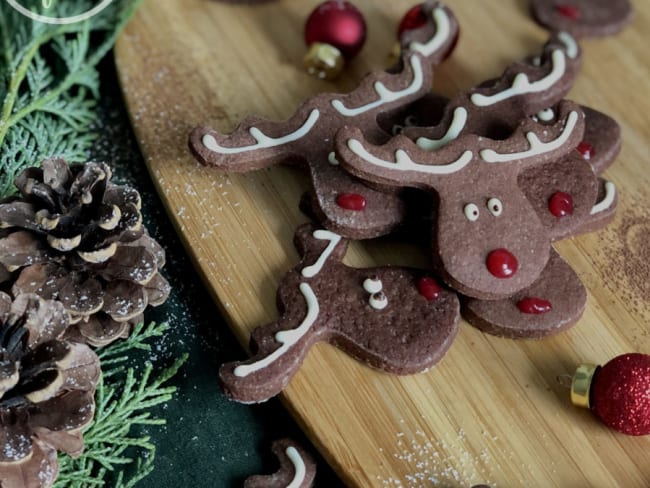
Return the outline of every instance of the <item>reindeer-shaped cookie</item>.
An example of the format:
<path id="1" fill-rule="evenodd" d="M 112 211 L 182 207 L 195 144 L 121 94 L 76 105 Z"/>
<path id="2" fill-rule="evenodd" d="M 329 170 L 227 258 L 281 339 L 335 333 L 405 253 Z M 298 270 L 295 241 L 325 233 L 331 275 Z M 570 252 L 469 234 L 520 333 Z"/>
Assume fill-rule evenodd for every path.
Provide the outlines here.
<path id="1" fill-rule="evenodd" d="M 434 218 L 433 255 L 446 281 L 463 294 L 477 298 L 488 299 L 505 298 L 531 285 L 541 274 L 549 258 L 551 241 L 536 212 L 518 185 L 518 177 L 524 170 L 560 159 L 574 149 L 582 137 L 584 128 L 583 113 L 576 104 L 565 100 L 556 107 L 557 119 L 551 124 L 527 118 L 507 140 L 495 140 L 468 134 L 435 151 L 424 151 L 405 136 L 398 135 L 381 147 L 368 142 L 357 128 L 344 128 L 338 133 L 336 144 L 337 156 L 343 167 L 355 175 L 370 182 L 401 187 L 418 187 L 437 192 L 439 199 L 438 211 Z"/>
<path id="2" fill-rule="evenodd" d="M 429 0 L 422 7 L 428 19 L 427 24 L 422 28 L 405 32 L 402 36 L 402 51 L 400 62 L 394 71 L 370 73 L 350 94 L 321 94 L 305 101 L 286 122 L 273 122 L 257 117 L 248 117 L 229 135 L 223 135 L 207 127 L 196 128 L 190 135 L 190 148 L 195 156 L 202 164 L 218 167 L 231 172 L 245 172 L 281 163 L 299 164 L 308 168 L 312 184 L 312 206 L 319 219 L 327 228 L 352 238 L 370 238 L 390 232 L 402 222 L 405 212 L 404 202 L 395 194 L 389 195 L 368 187 L 339 169 L 334 153 L 333 142 L 336 131 L 345 124 L 364 128 L 367 139 L 376 142 L 384 142 L 389 136 L 378 124 L 377 117 L 385 117 L 431 91 L 434 65 L 439 64 L 453 47 L 458 30 L 458 25 L 451 11 L 438 2 Z"/>
<path id="3" fill-rule="evenodd" d="M 401 267 L 351 268 L 342 263 L 348 241 L 329 231 L 319 230 L 308 224 L 300 227 L 295 234 L 295 244 L 302 257 L 300 264 L 286 275 L 279 286 L 277 300 L 281 315 L 280 320 L 253 330 L 251 338 L 252 357 L 249 361 L 224 364 L 220 370 L 220 380 L 227 394 L 236 400 L 249 403 L 265 401 L 281 391 L 297 371 L 310 348 L 317 342 L 325 341 L 335 345 L 357 359 L 375 368 L 398 374 L 410 374 L 425 371 L 439 361 L 450 346 L 458 330 L 459 303 L 455 293 L 444 289 L 425 271 Z"/>
<path id="4" fill-rule="evenodd" d="M 426 150 L 435 150 L 464 134 L 472 134 L 499 139 L 509 136 L 517 127 L 523 117 L 534 116 L 548 123 L 555 117 L 551 107 L 564 98 L 576 79 L 581 63 L 581 50 L 574 38 L 566 32 L 557 32 L 552 34 L 539 55 L 516 62 L 507 67 L 499 78 L 485 81 L 470 90 L 460 93 L 449 101 L 440 120 L 432 127 L 418 122 L 415 127 L 405 127 L 403 134 L 415 141 L 417 145 Z M 584 158 L 589 161 L 598 175 L 616 158 L 620 149 L 620 129 L 617 123 L 608 116 L 583 105 L 582 109 L 585 114 L 585 129 L 584 138 L 579 145 L 579 149 Z"/>

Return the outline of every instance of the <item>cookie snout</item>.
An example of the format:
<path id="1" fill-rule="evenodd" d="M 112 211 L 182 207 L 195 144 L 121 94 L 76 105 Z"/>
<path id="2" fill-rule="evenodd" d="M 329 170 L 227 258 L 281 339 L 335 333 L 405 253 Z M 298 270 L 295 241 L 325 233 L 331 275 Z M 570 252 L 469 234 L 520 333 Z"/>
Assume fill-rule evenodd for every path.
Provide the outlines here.
<path id="1" fill-rule="evenodd" d="M 511 252 L 504 248 L 500 248 L 492 251 L 488 254 L 486 261 L 486 266 L 489 272 L 494 276 L 501 279 L 511 278 L 515 275 L 518 269 L 518 262 L 515 256 Z"/>

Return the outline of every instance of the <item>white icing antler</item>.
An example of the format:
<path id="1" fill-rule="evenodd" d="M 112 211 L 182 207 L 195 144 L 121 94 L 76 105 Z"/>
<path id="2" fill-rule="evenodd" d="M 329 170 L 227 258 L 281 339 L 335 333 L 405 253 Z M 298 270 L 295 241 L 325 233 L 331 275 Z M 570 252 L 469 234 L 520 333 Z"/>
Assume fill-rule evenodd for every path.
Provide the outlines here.
<path id="1" fill-rule="evenodd" d="M 384 168 L 401 171 L 416 171 L 421 173 L 434 174 L 450 174 L 459 171 L 469 164 L 473 158 L 473 153 L 469 150 L 465 151 L 458 159 L 450 163 L 442 165 L 423 164 L 413 161 L 406 151 L 399 149 L 395 151 L 395 161 L 391 161 L 380 158 L 369 152 L 365 147 L 362 142 L 357 139 L 348 139 L 347 146 L 351 152 L 367 163 Z"/>
<path id="2" fill-rule="evenodd" d="M 594 215 L 609 209 L 614 202 L 616 195 L 616 190 L 615 186 L 612 182 L 608 181 L 605 184 L 605 195 L 603 199 L 592 207 L 589 215 Z"/>
<path id="3" fill-rule="evenodd" d="M 409 49 L 414 52 L 408 59 L 413 75 L 411 83 L 405 89 L 393 91 L 389 89 L 381 82 L 376 81 L 373 87 L 379 98 L 375 101 L 359 107 L 351 108 L 346 107 L 341 100 L 332 100 L 330 105 L 342 115 L 348 117 L 354 117 L 383 105 L 419 92 L 422 88 L 424 79 L 421 55 L 427 57 L 439 50 L 450 37 L 452 31 L 450 18 L 444 8 L 438 7 L 432 10 L 432 16 L 436 27 L 434 36 L 425 43 L 414 41 L 409 45 Z"/>
<path id="4" fill-rule="evenodd" d="M 513 80 L 511 87 L 493 95 L 485 95 L 478 93 L 473 94 L 470 99 L 474 105 L 482 107 L 489 106 L 515 96 L 531 93 L 538 93 L 548 90 L 564 76 L 566 69 L 566 56 L 573 59 L 578 55 L 578 46 L 574 39 L 567 33 L 563 32 L 557 35 L 560 40 L 564 45 L 565 49 L 555 49 L 551 54 L 552 68 L 548 75 L 535 82 L 531 82 L 525 73 L 519 73 Z"/>
<path id="5" fill-rule="evenodd" d="M 250 135 L 256 140 L 255 144 L 239 147 L 223 147 L 219 145 L 214 137 L 209 134 L 205 134 L 202 139 L 203 145 L 208 149 L 214 152 L 222 154 L 236 154 L 279 146 L 300 139 L 309 133 L 319 119 L 320 111 L 313 108 L 304 124 L 294 131 L 284 136 L 277 138 L 268 137 L 255 127 L 251 127 L 249 130 Z"/>
<path id="6" fill-rule="evenodd" d="M 425 137 L 419 137 L 416 142 L 419 147 L 427 151 L 434 151 L 444 146 L 459 137 L 467 122 L 468 114 L 467 110 L 463 107 L 457 107 L 454 111 L 453 118 L 445 135 L 439 139 L 432 139 Z"/>
<path id="7" fill-rule="evenodd" d="M 529 143 L 529 149 L 525 151 L 512 153 L 502 154 L 490 149 L 480 150 L 480 157 L 485 161 L 489 163 L 496 163 L 509 162 L 533 157 L 547 153 L 561 148 L 570 138 L 577 125 L 579 118 L 579 114 L 575 111 L 571 111 L 568 115 L 565 126 L 558 137 L 546 143 L 542 142 L 534 132 L 526 132 L 526 138 Z"/>
<path id="8" fill-rule="evenodd" d="M 318 300 L 310 285 L 306 283 L 300 283 L 299 289 L 303 296 L 307 305 L 307 313 L 300 325 L 297 328 L 289 330 L 281 330 L 275 334 L 275 340 L 282 345 L 270 354 L 256 362 L 237 366 L 234 370 L 234 375 L 238 377 L 245 377 L 259 370 L 266 368 L 283 355 L 305 335 L 317 320 L 320 310 Z"/>

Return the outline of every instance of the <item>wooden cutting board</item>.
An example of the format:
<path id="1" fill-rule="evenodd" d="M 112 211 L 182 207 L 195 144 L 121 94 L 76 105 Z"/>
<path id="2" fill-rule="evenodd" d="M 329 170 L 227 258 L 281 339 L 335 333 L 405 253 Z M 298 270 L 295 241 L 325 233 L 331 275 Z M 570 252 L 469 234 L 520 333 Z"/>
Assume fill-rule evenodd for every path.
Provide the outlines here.
<path id="1" fill-rule="evenodd" d="M 634 351 L 650 353 L 650 179 L 648 142 L 650 138 L 650 65 L 646 51 L 650 41 L 650 2 L 637 2 L 636 22 L 619 37 L 584 42 L 584 69 L 570 97 L 610 114 L 622 123 L 625 145 L 618 162 L 605 174 L 621 190 L 617 221 L 604 231 L 562 242 L 556 246 L 582 277 L 589 291 L 588 309 L 575 329 L 543 341 L 514 341 L 486 335 L 463 322 L 461 332 L 444 360 L 429 373 L 399 378 L 367 369 L 326 344 L 315 347 L 283 396 L 284 403 L 345 482 L 352 487 L 467 486 L 484 481 L 500 487 L 650 487 L 650 437 L 634 438 L 617 434 L 598 423 L 588 411 L 571 407 L 566 390 L 555 381 L 558 375 L 569 373 L 582 361 L 602 363 L 619 354 Z M 307 181 L 294 169 L 275 168 L 237 177 L 198 166 L 187 151 L 187 134 L 195 125 L 209 125 L 227 132 L 249 113 L 280 119 L 287 118 L 304 98 L 322 91 L 348 91 L 366 71 L 385 67 L 398 21 L 410 5 L 408 1 L 377 2 L 356 0 L 368 20 L 368 41 L 360 56 L 336 83 L 314 80 L 301 70 L 303 21 L 317 1 L 282 0 L 257 6 L 238 6 L 206 0 L 147 0 L 118 43 L 116 54 L 122 86 L 147 165 L 172 220 L 220 309 L 244 345 L 253 327 L 276 319 L 275 292 L 278 281 L 299 260 L 291 242 L 296 225 L 306 221 L 297 205 Z M 530 20 L 524 0 L 455 0 L 452 6 L 461 24 L 461 38 L 453 58 L 437 71 L 435 89 L 448 96 L 501 72 L 507 63 L 538 50 L 547 35 Z M 388 238 L 352 245 L 345 262 L 357 266 L 387 263 L 426 265 L 426 251 Z"/>

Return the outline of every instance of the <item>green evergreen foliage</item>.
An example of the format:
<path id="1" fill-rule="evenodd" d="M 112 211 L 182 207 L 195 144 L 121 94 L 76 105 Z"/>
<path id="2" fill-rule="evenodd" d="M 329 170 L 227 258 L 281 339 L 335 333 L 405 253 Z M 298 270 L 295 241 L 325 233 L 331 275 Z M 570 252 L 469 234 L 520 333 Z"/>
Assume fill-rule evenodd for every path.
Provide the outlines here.
<path id="1" fill-rule="evenodd" d="M 142 0 L 116 0 L 102 12 L 86 21 L 65 25 L 57 25 L 35 22 L 16 11 L 6 1 L 0 3 L 0 197 L 14 192 L 13 179 L 25 167 L 38 165 L 44 158 L 55 155 L 66 158 L 69 162 L 85 161 L 87 151 L 94 139 L 92 128 L 95 117 L 94 106 L 99 94 L 99 79 L 96 66 L 112 47 L 119 33 Z M 53 4 L 47 14 L 60 16 L 86 11 L 94 4 L 88 0 L 69 0 Z"/>

